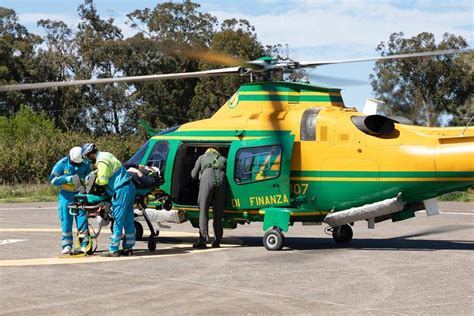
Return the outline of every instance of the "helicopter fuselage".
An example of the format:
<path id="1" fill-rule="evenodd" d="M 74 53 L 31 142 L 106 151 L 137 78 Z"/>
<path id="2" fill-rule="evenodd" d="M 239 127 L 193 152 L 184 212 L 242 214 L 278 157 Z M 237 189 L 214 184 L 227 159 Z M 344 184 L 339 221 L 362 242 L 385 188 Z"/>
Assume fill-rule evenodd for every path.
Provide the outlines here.
<path id="1" fill-rule="evenodd" d="M 244 84 L 211 118 L 182 125 L 176 129 L 153 136 L 135 159 L 142 164 L 157 165 L 164 171 L 165 184 L 161 188 L 172 197 L 173 209 L 186 211 L 186 216 L 196 227 L 198 218 L 197 197 L 197 184 L 191 179 L 190 172 L 196 159 L 209 146 L 216 146 L 228 158 L 227 173 L 228 186 L 224 221 L 227 228 L 235 228 L 237 224 L 253 221 L 264 221 L 264 229 L 286 222 L 281 229 L 285 232 L 293 222 L 321 223 L 329 213 L 371 204 L 401 195 L 405 207 L 383 219 L 401 220 L 412 217 L 422 202 L 448 192 L 467 189 L 474 184 L 474 128 L 430 128 L 399 124 L 381 116 L 365 119 L 363 114 L 352 108 L 345 108 L 339 89 L 326 89 L 307 84 L 279 82 Z M 365 122 L 365 126 L 356 125 L 356 117 Z"/>

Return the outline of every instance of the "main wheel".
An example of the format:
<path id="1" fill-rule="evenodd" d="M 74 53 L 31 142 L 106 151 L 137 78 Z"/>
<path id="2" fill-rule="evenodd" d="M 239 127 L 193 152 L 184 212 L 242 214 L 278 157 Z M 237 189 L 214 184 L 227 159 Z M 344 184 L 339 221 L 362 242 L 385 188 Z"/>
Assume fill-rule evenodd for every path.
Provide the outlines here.
<path id="1" fill-rule="evenodd" d="M 149 251 L 155 251 L 156 249 L 156 238 L 155 240 L 154 236 L 150 236 L 148 240 L 148 247 Z"/>
<path id="2" fill-rule="evenodd" d="M 273 228 L 265 232 L 263 239 L 263 243 L 266 249 L 271 251 L 280 250 L 282 249 L 284 241 L 284 236 L 280 229 L 278 228 Z"/>
<path id="3" fill-rule="evenodd" d="M 142 240 L 143 236 L 143 226 L 138 221 L 134 221 L 135 233 L 135 237 L 136 241 L 138 241 Z"/>
<path id="4" fill-rule="evenodd" d="M 347 224 L 340 226 L 334 228 L 332 232 L 333 239 L 338 243 L 347 243 L 351 241 L 353 236 L 353 232 L 351 227 Z"/>

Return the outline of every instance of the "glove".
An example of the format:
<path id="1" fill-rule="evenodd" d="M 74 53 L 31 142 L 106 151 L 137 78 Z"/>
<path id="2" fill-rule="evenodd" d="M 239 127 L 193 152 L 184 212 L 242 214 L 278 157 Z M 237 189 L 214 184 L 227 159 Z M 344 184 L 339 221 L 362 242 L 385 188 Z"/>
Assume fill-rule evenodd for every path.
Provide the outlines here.
<path id="1" fill-rule="evenodd" d="M 79 177 L 79 175 L 75 174 L 72 178 L 72 183 L 73 181 L 76 191 L 78 191 L 80 193 L 85 193 L 86 191 L 86 189 L 82 183 Z"/>
<path id="2" fill-rule="evenodd" d="M 71 184 L 73 184 L 73 177 L 72 175 L 70 176 L 65 176 L 64 179 L 65 182 Z"/>

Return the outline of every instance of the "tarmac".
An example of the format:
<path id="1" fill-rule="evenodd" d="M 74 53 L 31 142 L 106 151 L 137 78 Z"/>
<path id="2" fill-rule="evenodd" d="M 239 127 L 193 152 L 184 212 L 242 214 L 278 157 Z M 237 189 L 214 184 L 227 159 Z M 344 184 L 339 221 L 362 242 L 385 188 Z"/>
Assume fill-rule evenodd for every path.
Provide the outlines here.
<path id="1" fill-rule="evenodd" d="M 366 222 L 357 222 L 354 227 L 354 240 L 348 244 L 336 244 L 331 237 L 324 233 L 324 226 L 303 226 L 297 222 L 286 234 L 285 249 L 271 253 L 262 246 L 262 223 L 240 226 L 234 230 L 225 230 L 223 248 L 199 250 L 191 248 L 198 232 L 188 222 L 161 230 L 156 252 L 148 252 L 146 240 L 137 242 L 135 255 L 131 257 L 102 258 L 97 255 L 79 258 L 60 258 L 60 227 L 55 203 L 0 204 L 0 314 L 28 315 L 101 314 L 125 315 L 136 314 L 156 314 L 177 315 L 196 314 L 217 315 L 228 314 L 287 315 L 291 314 L 346 315 L 474 315 L 474 203 L 440 202 L 441 215 L 427 217 L 425 212 L 417 212 L 415 218 L 395 223 L 388 221 L 376 225 L 376 230 L 368 230 Z M 99 239 L 99 250 L 106 249 L 111 232 L 106 226 Z"/>

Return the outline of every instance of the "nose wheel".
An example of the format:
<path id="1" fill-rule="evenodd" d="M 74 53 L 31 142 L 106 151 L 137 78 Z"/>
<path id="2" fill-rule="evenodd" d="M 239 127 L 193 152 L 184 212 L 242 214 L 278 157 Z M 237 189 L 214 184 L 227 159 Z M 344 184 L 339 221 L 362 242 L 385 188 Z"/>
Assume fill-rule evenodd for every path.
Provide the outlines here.
<path id="1" fill-rule="evenodd" d="M 278 227 L 274 227 L 266 232 L 265 233 L 263 239 L 263 243 L 266 249 L 270 251 L 272 251 L 281 250 L 283 246 L 284 242 L 284 236 L 281 230 Z"/>
<path id="2" fill-rule="evenodd" d="M 353 236 L 353 232 L 351 226 L 347 224 L 344 224 L 346 225 L 339 226 L 332 229 L 332 235 L 335 242 L 340 243 L 347 243 L 351 241 Z"/>

